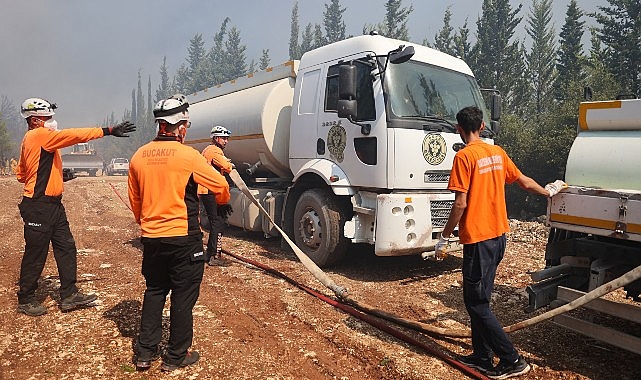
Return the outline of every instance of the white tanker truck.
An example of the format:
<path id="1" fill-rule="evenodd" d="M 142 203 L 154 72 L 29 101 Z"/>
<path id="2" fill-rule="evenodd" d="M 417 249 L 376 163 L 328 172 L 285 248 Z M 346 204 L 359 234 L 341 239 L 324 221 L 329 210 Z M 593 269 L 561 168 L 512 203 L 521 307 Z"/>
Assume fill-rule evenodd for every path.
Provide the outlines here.
<path id="1" fill-rule="evenodd" d="M 533 273 L 532 278 L 538 282 L 527 287 L 531 308 L 538 308 L 553 303 L 557 304 L 569 302 L 641 265 L 641 98 L 610 101 L 592 101 L 580 103 L 579 109 L 578 132 L 568 156 L 565 179 L 569 186 L 548 202 L 547 221 L 551 228 L 545 255 L 546 269 Z M 617 330 L 600 326 L 572 316 L 563 315 L 554 319 L 557 323 L 581 333 L 637 353 L 641 354 L 641 339 Z M 630 304 L 615 303 L 600 299 L 591 302 L 586 306 L 599 312 L 614 315 L 641 324 L 641 308 Z M 636 280 L 625 286 L 626 296 L 638 302 L 641 292 L 641 280 Z"/>
<path id="2" fill-rule="evenodd" d="M 233 162 L 256 197 L 281 227 L 317 265 L 326 266 L 336 263 L 343 257 L 350 242 L 372 244 L 376 255 L 388 256 L 418 254 L 432 256 L 438 234 L 447 220 L 454 195 L 446 188 L 455 151 L 463 146 L 454 128 L 456 112 L 466 106 L 475 105 L 485 111 L 486 107 L 478 85 L 468 65 L 459 59 L 426 47 L 375 35 L 349 38 L 305 53 L 300 61 L 293 61 L 189 95 L 191 127 L 185 143 L 201 151 L 210 142 L 209 133 L 213 125 L 225 126 L 233 132 L 225 153 Z M 262 218 L 257 207 L 238 189 L 232 188 L 232 204 L 234 211 L 228 223 L 248 230 L 262 231 L 267 235 L 278 235 L 266 217 Z M 500 97 L 492 94 L 492 117 L 487 117 L 489 138 L 498 127 Z M 451 249 L 461 249 L 456 243 Z"/>

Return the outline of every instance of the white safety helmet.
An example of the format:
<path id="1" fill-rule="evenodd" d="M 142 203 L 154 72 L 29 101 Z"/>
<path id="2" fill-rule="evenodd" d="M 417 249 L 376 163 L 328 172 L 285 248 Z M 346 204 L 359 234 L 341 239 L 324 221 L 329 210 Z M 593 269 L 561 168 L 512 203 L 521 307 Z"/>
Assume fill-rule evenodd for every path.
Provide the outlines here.
<path id="1" fill-rule="evenodd" d="M 157 103 L 153 110 L 155 120 L 163 120 L 171 124 L 176 124 L 184 120 L 189 120 L 188 103 L 185 96 L 181 94 L 177 94 L 167 99 L 161 100 Z"/>
<path id="2" fill-rule="evenodd" d="M 228 137 L 231 135 L 231 131 L 224 127 L 219 125 L 217 125 L 212 128 L 210 135 L 211 138 L 218 137 Z"/>
<path id="3" fill-rule="evenodd" d="M 21 113 L 22 117 L 26 119 L 32 116 L 52 116 L 55 114 L 54 109 L 58 108 L 53 104 L 46 100 L 39 98 L 29 98 L 24 101 L 21 106 Z"/>

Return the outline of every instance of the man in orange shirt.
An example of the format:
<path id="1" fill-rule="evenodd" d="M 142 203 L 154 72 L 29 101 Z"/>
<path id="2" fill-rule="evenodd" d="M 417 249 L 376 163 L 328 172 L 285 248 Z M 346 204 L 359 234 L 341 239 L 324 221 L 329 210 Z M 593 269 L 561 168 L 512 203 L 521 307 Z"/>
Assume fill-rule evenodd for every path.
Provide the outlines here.
<path id="1" fill-rule="evenodd" d="M 223 205 L 217 205 L 216 200 L 212 192 L 203 186 L 199 186 L 198 192 L 209 222 L 209 234 L 207 246 L 207 265 L 214 265 L 220 257 L 222 249 L 222 234 L 225 226 L 225 222 L 232 210 L 231 205 L 227 204 Z M 227 145 L 231 131 L 224 127 L 217 125 L 212 128 L 210 135 L 212 143 L 203 150 L 202 154 L 208 162 L 223 175 L 229 174 L 233 168 L 231 161 L 225 156 L 223 151 Z"/>
<path id="2" fill-rule="evenodd" d="M 53 252 L 60 278 L 60 307 L 62 311 L 68 311 L 80 306 L 89 304 L 97 298 L 95 294 L 86 295 L 80 292 L 76 286 L 77 264 L 77 251 L 62 202 L 63 184 L 63 176 L 62 161 L 59 149 L 83 142 L 109 135 L 120 137 L 128 137 L 127 133 L 135 131 L 135 126 L 129 122 L 123 122 L 113 127 L 101 128 L 75 128 L 58 130 L 57 123 L 53 118 L 56 105 L 39 98 L 29 98 L 22 103 L 21 114 L 26 120 L 28 128 L 21 145 L 20 158 L 15 168 L 17 180 L 24 185 L 23 198 L 18 206 L 24 223 L 25 249 L 21 264 L 18 295 L 18 312 L 31 316 L 38 316 L 47 313 L 47 308 L 35 300 L 38 279 L 45 265 L 50 242 L 53 248 Z"/>
<path id="3" fill-rule="evenodd" d="M 192 344 L 193 336 L 193 308 L 198 298 L 204 270 L 205 257 L 198 217 L 199 204 L 197 190 L 199 184 L 214 192 L 217 204 L 225 204 L 230 200 L 229 186 L 225 178 L 211 166 L 197 150 L 182 144 L 190 124 L 188 109 L 189 105 L 183 95 L 177 94 L 168 99 L 159 101 L 153 110 L 158 126 L 158 133 L 155 139 L 138 149 L 130 161 L 128 181 L 128 194 L 136 222 L 140 224 L 143 248 L 142 271 L 146 282 L 139 335 L 135 349 L 137 370 L 150 369 L 153 360 L 158 356 L 158 348 L 162 335 L 162 314 L 167 295 L 171 292 L 170 323 L 170 335 L 161 370 L 169 371 L 196 363 L 199 359 L 198 351 L 188 351 Z"/>
<path id="4" fill-rule="evenodd" d="M 524 190 L 547 197 L 555 195 L 565 184 L 559 180 L 543 188 L 532 179 L 523 175 L 501 147 L 484 142 L 480 137 L 480 133 L 485 127 L 482 111 L 476 107 L 465 107 L 457 113 L 457 130 L 466 146 L 456 153 L 451 171 L 448 189 L 455 192 L 455 200 L 448 220 L 440 236 L 436 248 L 437 257 L 446 250 L 451 235 L 458 223 L 460 241 L 463 245 L 463 295 L 466 308 L 470 316 L 473 354 L 458 358 L 461 362 L 484 373 L 490 378 L 501 379 L 522 375 L 530 371 L 530 366 L 518 353 L 490 308 L 490 302 L 497 268 L 504 255 L 506 242 L 505 233 L 509 231 L 505 198 L 505 184 L 517 183 Z M 497 366 L 493 366 L 493 353 L 501 359 Z"/>

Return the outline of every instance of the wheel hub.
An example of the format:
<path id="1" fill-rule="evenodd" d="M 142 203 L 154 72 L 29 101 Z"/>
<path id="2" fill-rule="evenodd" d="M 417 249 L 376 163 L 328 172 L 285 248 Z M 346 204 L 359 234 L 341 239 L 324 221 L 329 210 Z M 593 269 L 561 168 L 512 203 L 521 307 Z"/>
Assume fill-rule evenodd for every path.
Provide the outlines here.
<path id="1" fill-rule="evenodd" d="M 301 237 L 304 244 L 309 247 L 315 249 L 319 247 L 321 243 L 321 238 L 322 230 L 319 216 L 314 210 L 310 210 L 304 213 L 300 219 L 299 226 L 299 233 Z"/>

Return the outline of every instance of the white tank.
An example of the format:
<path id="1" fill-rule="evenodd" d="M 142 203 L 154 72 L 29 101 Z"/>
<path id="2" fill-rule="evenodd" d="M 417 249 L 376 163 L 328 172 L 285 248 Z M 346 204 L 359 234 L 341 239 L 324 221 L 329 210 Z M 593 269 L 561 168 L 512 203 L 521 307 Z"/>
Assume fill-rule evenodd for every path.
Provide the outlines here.
<path id="1" fill-rule="evenodd" d="M 280 177 L 292 177 L 289 167 L 289 131 L 294 90 L 297 62 L 291 61 L 283 65 L 228 82 L 188 96 L 191 126 L 188 131 L 185 143 L 192 146 L 200 151 L 212 141 L 209 136 L 212 126 L 220 125 L 230 130 L 232 134 L 224 154 L 232 160 L 239 172 L 260 161 L 261 165 L 258 172 L 271 173 Z"/>
<path id="2" fill-rule="evenodd" d="M 565 180 L 569 185 L 587 187 L 610 189 L 620 189 L 641 191 L 641 133 L 641 99 L 636 99 L 601 102 L 585 102 L 580 104 L 579 113 L 579 132 L 571 148 L 568 158 L 566 169 Z"/>

